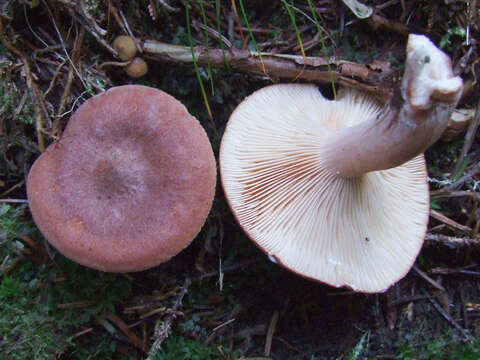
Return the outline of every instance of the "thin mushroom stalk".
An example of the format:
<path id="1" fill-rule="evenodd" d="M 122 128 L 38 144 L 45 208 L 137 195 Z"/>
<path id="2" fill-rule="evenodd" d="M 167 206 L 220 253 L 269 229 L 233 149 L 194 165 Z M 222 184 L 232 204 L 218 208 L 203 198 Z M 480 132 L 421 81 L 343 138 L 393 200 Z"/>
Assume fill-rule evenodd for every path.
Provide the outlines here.
<path id="1" fill-rule="evenodd" d="M 421 153 L 439 137 L 446 126 L 451 109 L 456 105 L 462 89 L 462 79 L 453 76 L 450 59 L 423 36 L 411 35 L 408 42 L 406 68 L 399 93 L 388 106 L 383 106 L 368 95 L 354 90 L 343 90 L 336 100 L 325 99 L 315 86 L 307 84 L 281 84 L 265 87 L 248 96 L 232 113 L 223 136 L 220 151 L 220 171 L 225 195 L 234 215 L 249 237 L 276 262 L 302 276 L 338 287 L 345 286 L 357 291 L 373 293 L 384 291 L 409 271 L 422 247 L 429 216 L 429 193 L 425 160 Z"/>
<path id="2" fill-rule="evenodd" d="M 451 112 L 455 107 L 463 87 L 463 83 L 460 77 L 454 77 L 450 59 L 429 40 L 424 36 L 410 35 L 407 47 L 406 67 L 399 96 L 394 96 L 391 102 L 374 117 L 360 124 L 337 131 L 324 145 L 325 161 L 327 167 L 331 169 L 338 175 L 346 177 L 359 176 L 371 171 L 393 168 L 402 164 L 422 153 L 439 138 L 447 126 Z"/>

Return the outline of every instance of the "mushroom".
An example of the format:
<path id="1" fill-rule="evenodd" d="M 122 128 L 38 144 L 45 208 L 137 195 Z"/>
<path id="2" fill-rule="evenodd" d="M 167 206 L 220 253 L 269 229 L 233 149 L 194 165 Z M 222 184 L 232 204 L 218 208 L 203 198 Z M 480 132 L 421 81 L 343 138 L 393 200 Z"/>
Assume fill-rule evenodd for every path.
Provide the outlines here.
<path id="1" fill-rule="evenodd" d="M 139 78 L 144 76 L 148 71 L 148 66 L 146 62 L 140 57 L 135 57 L 137 53 L 137 48 L 134 41 L 130 36 L 126 36 L 122 35 L 117 37 L 112 44 L 113 48 L 118 52 L 118 56 L 121 60 L 125 61 L 129 61 L 129 63 L 120 65 L 126 66 L 125 69 L 127 75 L 133 78 Z"/>
<path id="2" fill-rule="evenodd" d="M 72 116 L 61 139 L 48 147 L 31 168 L 27 182 L 27 190 L 30 209 L 37 226 L 49 242 L 62 253 L 71 259 L 89 267 L 110 272 L 127 272 L 143 270 L 157 265 L 173 257 L 190 243 L 202 228 L 212 204 L 216 181 L 216 163 L 208 137 L 197 119 L 190 115 L 181 103 L 163 91 L 139 85 L 127 85 L 113 88 L 86 101 Z"/>
<path id="3" fill-rule="evenodd" d="M 115 38 L 112 44 L 113 48 L 118 52 L 118 56 L 121 60 L 126 61 L 132 60 L 135 56 L 137 52 L 137 48 L 133 39 L 129 36 L 122 35 Z"/>
<path id="4" fill-rule="evenodd" d="M 323 97 L 314 85 L 286 84 L 274 85 L 258 90 L 242 102 L 231 115 L 221 142 L 220 157 L 220 171 L 225 195 L 234 214 L 249 237 L 275 261 L 300 275 L 338 287 L 346 286 L 356 291 L 367 292 L 382 292 L 404 276 L 412 266 L 421 248 L 426 231 L 429 212 L 429 193 L 425 162 L 422 152 L 439 137 L 446 126 L 451 110 L 457 103 L 462 87 L 462 79 L 453 76 L 450 59 L 424 36 L 410 35 L 407 47 L 406 67 L 400 92 L 385 108 L 371 97 L 357 91 L 344 89 L 335 101 Z"/>
<path id="5" fill-rule="evenodd" d="M 126 66 L 125 70 L 127 74 L 128 75 L 133 78 L 139 78 L 144 76 L 148 71 L 148 66 L 146 62 L 141 58 L 140 57 L 136 57 Z"/>

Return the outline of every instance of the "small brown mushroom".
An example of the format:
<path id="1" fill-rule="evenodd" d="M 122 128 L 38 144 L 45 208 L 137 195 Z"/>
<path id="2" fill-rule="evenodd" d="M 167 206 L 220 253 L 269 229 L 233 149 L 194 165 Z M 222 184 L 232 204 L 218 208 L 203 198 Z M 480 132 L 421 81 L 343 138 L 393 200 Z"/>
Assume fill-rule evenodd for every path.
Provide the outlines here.
<path id="1" fill-rule="evenodd" d="M 220 152 L 220 170 L 225 194 L 234 214 L 251 239 L 273 259 L 298 274 L 339 287 L 346 286 L 361 292 L 381 292 L 404 276 L 412 266 L 422 246 L 429 216 L 429 196 L 426 167 L 422 153 L 441 135 L 462 91 L 462 79 L 453 75 L 450 59 L 424 36 L 410 35 L 407 47 L 406 67 L 400 93 L 388 106 L 383 107 L 369 96 L 352 90 L 344 90 L 336 100 L 325 99 L 314 85 L 290 84 L 273 85 L 259 90 L 243 101 L 230 117 L 222 140 Z"/>
<path id="2" fill-rule="evenodd" d="M 146 62 L 141 58 L 139 57 L 135 57 L 131 62 L 131 63 L 126 66 L 125 70 L 127 74 L 128 75 L 133 78 L 139 78 L 145 76 L 148 71 L 148 66 Z"/>
<path id="3" fill-rule="evenodd" d="M 104 271 L 117 272 L 139 271 L 160 264 L 178 253 L 190 243 L 203 226 L 213 201 L 216 179 L 216 165 L 212 149 L 206 133 L 200 124 L 178 100 L 160 90 L 138 85 L 129 85 L 113 88 L 88 100 L 73 115 L 61 139 L 47 148 L 32 166 L 27 182 L 27 189 L 29 204 L 35 222 L 48 241 L 66 256 L 84 265 Z"/>
<path id="4" fill-rule="evenodd" d="M 133 59 L 137 52 L 137 48 L 133 40 L 130 36 L 121 35 L 116 38 L 113 42 L 112 46 L 118 53 L 119 58 L 124 61 L 128 61 Z"/>

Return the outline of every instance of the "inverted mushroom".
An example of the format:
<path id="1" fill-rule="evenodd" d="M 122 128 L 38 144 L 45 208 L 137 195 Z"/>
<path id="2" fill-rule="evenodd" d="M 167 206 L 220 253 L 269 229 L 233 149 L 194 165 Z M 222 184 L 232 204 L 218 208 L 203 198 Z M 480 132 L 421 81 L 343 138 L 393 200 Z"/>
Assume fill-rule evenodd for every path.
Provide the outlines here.
<path id="1" fill-rule="evenodd" d="M 88 100 L 73 115 L 61 139 L 47 148 L 32 166 L 27 183 L 29 205 L 35 222 L 48 241 L 66 256 L 84 265 L 104 271 L 117 272 L 139 271 L 160 264 L 178 253 L 190 243 L 203 226 L 213 201 L 216 179 L 216 165 L 212 149 L 206 133 L 200 124 L 179 101 L 162 91 L 144 86 L 131 85 L 113 88 Z"/>
<path id="2" fill-rule="evenodd" d="M 226 197 L 239 223 L 254 242 L 279 263 L 298 274 L 339 287 L 346 286 L 360 292 L 378 292 L 386 289 L 405 275 L 411 267 L 421 248 L 427 227 L 429 211 L 429 197 L 426 167 L 422 152 L 439 137 L 446 126 L 452 108 L 456 105 L 462 89 L 462 79 L 453 76 L 450 59 L 423 36 L 411 35 L 408 40 L 406 67 L 399 96 L 395 96 L 388 106 L 383 107 L 369 96 L 352 90 L 344 90 L 336 100 L 326 100 L 314 85 L 288 84 L 271 86 L 258 90 L 239 105 L 230 118 L 222 140 L 220 152 L 220 171 Z"/>

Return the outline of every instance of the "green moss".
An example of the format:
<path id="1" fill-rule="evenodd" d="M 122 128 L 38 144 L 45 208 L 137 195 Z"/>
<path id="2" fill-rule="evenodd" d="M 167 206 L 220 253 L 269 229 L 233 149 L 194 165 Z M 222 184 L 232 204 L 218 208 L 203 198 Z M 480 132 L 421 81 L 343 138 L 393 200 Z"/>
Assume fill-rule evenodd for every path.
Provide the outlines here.
<path id="1" fill-rule="evenodd" d="M 480 345 L 477 341 L 472 343 L 464 343 L 454 339 L 451 335 L 448 334 L 418 343 L 413 342 L 400 344 L 399 351 L 396 356 L 396 359 L 409 360 L 446 360 L 450 359 L 463 360 L 476 360 L 480 358 Z"/>
<path id="2" fill-rule="evenodd" d="M 55 316 L 50 315 L 49 305 L 43 302 L 35 290 L 36 282 L 31 279 L 20 279 L 16 277 L 4 277 L 0 285 L 0 302 L 2 306 L 0 310 L 0 333 L 2 337 L 0 344 L 0 357 L 4 359 L 50 359 L 63 352 L 70 344 L 70 339 L 62 334 L 63 326 L 59 324 Z"/>
<path id="3" fill-rule="evenodd" d="M 216 360 L 233 359 L 237 358 L 237 354 L 233 353 L 221 347 L 215 347 L 204 345 L 203 343 L 177 336 L 170 336 L 165 342 L 163 348 L 156 353 L 153 357 L 154 360 Z"/>
<path id="4" fill-rule="evenodd" d="M 25 89 L 26 93 L 24 94 L 19 93 L 12 88 L 9 81 L 0 81 L 0 108 L 7 119 L 14 117 L 14 121 L 20 124 L 31 125 L 35 122 L 34 112 L 34 106 L 30 97 L 27 89 Z M 26 98 L 22 100 L 22 96 L 26 96 Z"/>
<path id="5" fill-rule="evenodd" d="M 63 269 L 56 267 L 49 270 L 36 268 L 30 262 L 26 261 L 10 275 L 3 278 L 0 284 L 0 333 L 2 337 L 0 344 L 0 359 L 51 359 L 68 351 L 77 354 L 111 354 L 115 349 L 115 338 L 101 330 L 77 343 L 72 340 L 72 336 L 93 321 L 94 317 L 107 311 L 115 311 L 115 307 L 131 292 L 128 281 L 116 275 L 95 272 L 68 261 Z M 91 305 L 77 309 L 63 309 L 58 305 L 66 303 L 89 300 Z M 56 283 L 51 279 L 59 279 L 67 274 L 67 280 Z M 105 338 L 100 342 L 98 336 Z"/>
<path id="6" fill-rule="evenodd" d="M 106 360 L 115 348 L 115 338 L 107 335 L 104 331 L 96 332 L 95 336 L 85 336 L 80 343 L 73 341 L 71 336 L 90 324 L 96 317 L 108 311 L 115 311 L 116 306 L 130 294 L 131 290 L 130 282 L 120 275 L 94 271 L 72 262 L 62 256 L 56 256 L 56 250 L 50 249 L 51 256 L 56 258 L 53 267 L 51 263 L 38 266 L 25 259 L 7 275 L 2 276 L 0 284 L 0 359 L 51 359 L 68 351 L 77 354 L 79 359 L 84 358 L 80 354 L 106 354 Z M 18 239 L 18 235 L 29 235 L 34 238 L 39 236 L 33 224 L 24 218 L 26 205 L 14 207 L 7 204 L 0 204 L 0 252 L 4 271 L 17 257 L 24 246 Z M 77 309 L 63 309 L 58 305 L 79 301 L 89 301 L 90 305 Z M 96 338 L 104 335 L 104 341 L 100 341 Z"/>

